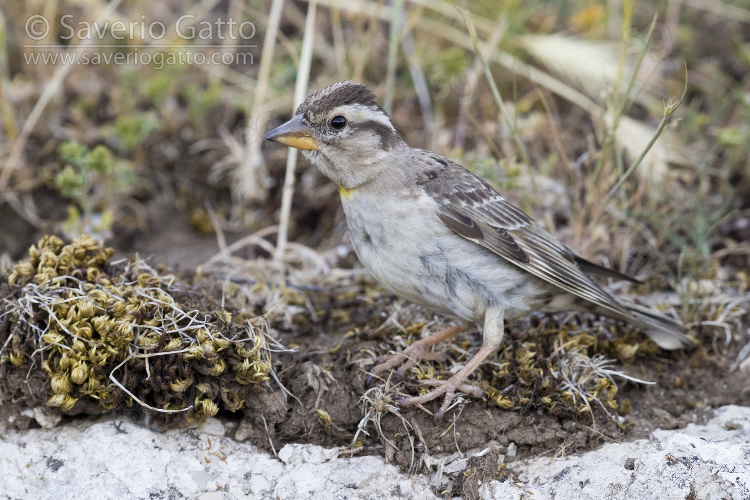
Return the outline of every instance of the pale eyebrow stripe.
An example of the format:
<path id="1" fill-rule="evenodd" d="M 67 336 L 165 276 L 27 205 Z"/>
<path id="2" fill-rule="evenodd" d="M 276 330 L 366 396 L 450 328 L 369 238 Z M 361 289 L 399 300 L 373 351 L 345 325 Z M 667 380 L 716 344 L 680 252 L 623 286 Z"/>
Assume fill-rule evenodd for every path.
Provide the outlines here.
<path id="1" fill-rule="evenodd" d="M 389 124 L 387 125 L 377 120 L 370 120 L 352 125 L 358 129 L 371 131 L 379 135 L 382 147 L 388 150 L 392 149 L 393 145 L 393 140 L 396 134 L 395 129 Z"/>

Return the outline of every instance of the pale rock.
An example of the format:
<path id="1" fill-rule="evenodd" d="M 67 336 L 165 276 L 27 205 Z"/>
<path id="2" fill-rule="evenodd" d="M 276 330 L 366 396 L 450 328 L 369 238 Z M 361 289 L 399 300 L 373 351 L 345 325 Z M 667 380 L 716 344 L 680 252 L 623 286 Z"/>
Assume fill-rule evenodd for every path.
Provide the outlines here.
<path id="1" fill-rule="evenodd" d="M 493 481 L 479 489 L 485 499 L 507 499 L 532 498 L 536 500 L 568 499 L 597 500 L 601 499 L 624 500 L 640 499 L 647 500 L 722 499 L 744 500 L 750 498 L 750 408 L 727 406 L 716 410 L 716 416 L 706 425 L 691 425 L 681 430 L 660 430 L 653 433 L 653 440 L 639 440 L 631 442 L 606 444 L 599 449 L 582 455 L 555 459 L 541 458 L 517 461 L 508 467 L 519 475 L 519 481 L 515 483 Z"/>
<path id="2" fill-rule="evenodd" d="M 104 418 L 80 420 L 56 427 L 19 431 L 6 429 L 0 440 L 0 499 L 97 499 L 195 498 L 203 500 L 244 499 L 312 500 L 357 499 L 431 499 L 446 485 L 446 471 L 458 473 L 469 457 L 485 454 L 489 449 L 428 459 L 435 473 L 431 476 L 404 474 L 378 456 L 348 456 L 347 450 L 327 449 L 312 445 L 289 444 L 282 447 L 277 458 L 248 444 L 225 437 L 226 425 L 212 418 L 201 429 L 155 432 L 125 419 Z M 518 459 L 507 466 L 519 481 L 491 482 L 479 488 L 484 499 L 623 499 L 750 499 L 750 408 L 729 406 L 718 409 L 707 425 L 692 425 L 680 430 L 654 431 L 652 439 L 610 444 L 576 457 Z M 506 455 L 513 456 L 518 448 L 511 442 Z"/>
<path id="3" fill-rule="evenodd" d="M 21 412 L 22 415 L 34 419 L 44 429 L 55 427 L 62 419 L 60 412 L 56 412 L 45 406 L 46 407 L 41 407 L 27 408 Z"/>
<path id="4" fill-rule="evenodd" d="M 248 419 L 243 419 L 240 423 L 235 432 L 234 437 L 235 440 L 241 442 L 245 441 L 252 436 L 253 429 L 253 425 Z"/>

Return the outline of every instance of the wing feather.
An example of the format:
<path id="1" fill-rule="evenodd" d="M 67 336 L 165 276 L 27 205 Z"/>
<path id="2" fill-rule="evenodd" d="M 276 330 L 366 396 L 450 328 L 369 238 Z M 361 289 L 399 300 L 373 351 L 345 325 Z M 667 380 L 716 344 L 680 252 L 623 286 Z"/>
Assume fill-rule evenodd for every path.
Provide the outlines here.
<path id="1" fill-rule="evenodd" d="M 574 295 L 582 298 L 608 311 L 612 316 L 631 321 L 638 322 L 622 305 L 586 274 L 579 265 L 577 256 L 541 226 L 519 209 L 513 206 L 487 183 L 457 164 L 445 160 L 440 162 L 443 168 L 430 172 L 420 184 L 424 185 L 425 192 L 439 203 L 438 216 L 447 226 L 458 234 L 488 249 L 528 272 Z"/>
<path id="2" fill-rule="evenodd" d="M 623 280 L 628 281 L 634 284 L 644 284 L 641 280 L 615 270 L 607 268 L 589 261 L 578 255 L 575 255 L 576 262 L 582 270 L 588 274 L 606 278 L 612 278 L 618 280 Z"/>

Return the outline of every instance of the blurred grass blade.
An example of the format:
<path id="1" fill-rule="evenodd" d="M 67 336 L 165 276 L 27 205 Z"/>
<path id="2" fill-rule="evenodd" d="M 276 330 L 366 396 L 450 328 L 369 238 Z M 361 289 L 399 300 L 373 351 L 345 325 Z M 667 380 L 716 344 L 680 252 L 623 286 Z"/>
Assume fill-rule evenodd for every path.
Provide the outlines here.
<path id="1" fill-rule="evenodd" d="M 387 65 L 386 82 L 386 86 L 384 102 L 384 109 L 388 115 L 392 114 L 392 110 L 395 86 L 395 75 L 397 66 L 398 52 L 402 22 L 404 0 L 394 0 L 391 14 Z"/>
<path id="2" fill-rule="evenodd" d="M 315 34 L 315 21 L 317 6 L 316 0 L 310 0 L 308 7 L 300 59 L 300 64 L 295 85 L 293 114 L 306 97 L 308 87 Z M 283 189 L 276 252 L 274 259 L 278 261 L 282 261 L 288 237 L 288 228 L 290 219 L 292 198 L 294 190 L 295 174 L 298 150 L 294 148 L 289 148 L 286 167 L 285 179 Z"/>
<path id="3" fill-rule="evenodd" d="M 630 95 L 637 79 L 637 76 L 650 43 L 658 18 L 658 13 L 655 13 L 644 41 L 644 46 L 640 53 L 635 67 L 628 82 L 628 85 L 624 93 L 620 98 L 620 101 L 614 114 L 615 118 L 614 130 L 616 130 L 619 121 L 626 111 L 626 107 L 628 103 Z"/>
<path id="4" fill-rule="evenodd" d="M 264 38 L 260 65 L 257 79 L 251 102 L 248 94 L 246 104 L 246 111 L 247 121 L 245 129 L 245 135 L 246 151 L 242 162 L 238 167 L 235 175 L 236 181 L 233 185 L 233 197 L 240 203 L 247 201 L 262 201 L 266 199 L 267 195 L 266 183 L 267 169 L 261 150 L 261 138 L 267 116 L 263 109 L 266 97 L 281 16 L 285 0 L 273 0 Z"/>
<path id="5" fill-rule="evenodd" d="M 419 62 L 418 57 L 411 32 L 407 32 L 402 41 L 402 48 L 407 59 L 412 80 L 417 96 L 425 127 L 430 139 L 431 149 L 435 149 L 436 130 L 430 92 L 426 77 Z"/>
<path id="6" fill-rule="evenodd" d="M 558 76 L 563 77 L 577 88 L 583 90 L 591 99 L 599 99 L 603 93 L 619 87 L 624 91 L 623 80 L 620 73 L 622 72 L 631 77 L 631 68 L 621 69 L 618 63 L 618 45 L 612 42 L 600 40 L 595 41 L 580 39 L 560 34 L 550 34 L 548 35 L 526 35 L 518 38 L 517 43 L 535 59 Z M 648 107 L 653 103 L 653 98 L 646 93 L 638 93 L 636 99 Z"/>
<path id="7" fill-rule="evenodd" d="M 0 104 L 3 122 L 8 139 L 11 143 L 16 140 L 18 133 L 16 126 L 15 115 L 8 94 L 10 83 L 10 78 L 8 66 L 7 37 L 7 25 L 5 17 L 0 10 Z"/>
<path id="8" fill-rule="evenodd" d="M 29 114 L 18 136 L 14 142 L 10 153 L 0 173 L 0 193 L 4 193 L 13 170 L 18 168 L 25 144 L 47 105 L 60 88 L 64 79 L 76 65 L 72 64 L 63 64 L 58 66 L 56 72 L 46 85 L 42 93 Z M 109 19 L 122 0 L 111 0 L 97 18 L 94 24 L 101 24 L 105 19 Z M 89 37 L 71 50 L 78 54 L 91 45 L 95 41 L 95 37 Z"/>
<path id="9" fill-rule="evenodd" d="M 663 117 L 656 131 L 644 150 L 638 158 L 619 179 L 606 196 L 605 203 L 607 203 L 616 193 L 631 174 L 635 171 L 651 148 L 662 133 L 669 122 L 670 117 L 680 106 L 686 94 L 688 81 L 687 67 L 685 63 L 685 80 L 683 92 L 679 99 L 672 98 L 665 104 L 664 109 Z"/>
<path id="10" fill-rule="evenodd" d="M 531 168 L 529 157 L 524 143 L 506 106 L 500 94 L 495 81 L 492 75 L 488 62 L 479 46 L 476 29 L 470 15 L 469 11 L 464 7 L 455 6 L 462 15 L 473 45 L 474 50 L 481 62 L 486 79 L 492 91 L 494 99 L 500 110 L 501 116 L 505 122 L 515 142 L 522 161 L 527 167 Z M 506 24 L 506 20 L 501 18 L 500 24 Z"/>

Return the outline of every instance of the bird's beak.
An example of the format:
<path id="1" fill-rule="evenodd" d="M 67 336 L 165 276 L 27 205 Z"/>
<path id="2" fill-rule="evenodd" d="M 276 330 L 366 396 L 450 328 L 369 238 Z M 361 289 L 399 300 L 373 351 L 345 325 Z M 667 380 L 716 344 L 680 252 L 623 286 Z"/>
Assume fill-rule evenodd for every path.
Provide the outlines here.
<path id="1" fill-rule="evenodd" d="M 317 142 L 312 135 L 310 129 L 305 124 L 303 120 L 303 115 L 299 114 L 287 122 L 271 131 L 262 138 L 265 140 L 273 141 L 287 146 L 300 149 L 313 150 L 318 150 Z"/>

